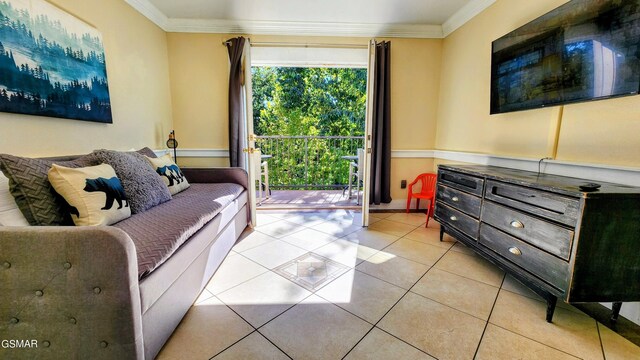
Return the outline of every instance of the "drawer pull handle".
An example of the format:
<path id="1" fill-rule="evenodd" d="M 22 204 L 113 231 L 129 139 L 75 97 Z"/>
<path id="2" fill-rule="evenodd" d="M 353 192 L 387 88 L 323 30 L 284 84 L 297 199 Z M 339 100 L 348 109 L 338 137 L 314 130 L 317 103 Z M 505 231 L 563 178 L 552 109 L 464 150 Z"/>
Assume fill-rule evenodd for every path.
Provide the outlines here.
<path id="1" fill-rule="evenodd" d="M 454 202 L 458 202 L 459 200 L 459 198 L 455 196 L 453 197 L 452 198 L 453 203 Z"/>
<path id="2" fill-rule="evenodd" d="M 456 216 L 451 216 L 450 219 L 452 221 L 457 221 L 458 220 Z"/>
<path id="3" fill-rule="evenodd" d="M 516 247 L 509 247 L 508 250 L 511 253 L 517 256 L 523 255 L 522 254 L 521 250 Z"/>
<path id="4" fill-rule="evenodd" d="M 517 220 L 515 220 L 511 222 L 510 225 L 515 228 L 524 228 L 524 224 L 521 222 Z"/>

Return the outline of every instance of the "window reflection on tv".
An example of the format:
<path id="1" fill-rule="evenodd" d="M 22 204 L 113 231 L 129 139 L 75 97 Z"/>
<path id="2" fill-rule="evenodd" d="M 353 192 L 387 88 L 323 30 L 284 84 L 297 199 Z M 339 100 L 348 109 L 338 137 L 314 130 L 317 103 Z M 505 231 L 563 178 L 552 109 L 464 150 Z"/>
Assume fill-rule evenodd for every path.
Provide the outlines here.
<path id="1" fill-rule="evenodd" d="M 498 39 L 492 43 L 491 114 L 508 112 L 562 104 L 638 94 L 640 90 L 640 0 L 574 0 Z"/>

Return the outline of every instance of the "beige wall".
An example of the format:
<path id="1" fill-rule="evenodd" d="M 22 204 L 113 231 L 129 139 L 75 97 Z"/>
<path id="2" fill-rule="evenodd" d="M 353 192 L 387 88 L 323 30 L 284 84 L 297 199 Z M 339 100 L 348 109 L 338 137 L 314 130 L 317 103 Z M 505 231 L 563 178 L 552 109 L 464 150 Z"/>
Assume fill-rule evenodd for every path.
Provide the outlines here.
<path id="1" fill-rule="evenodd" d="M 174 122 L 177 136 L 182 149 L 228 149 L 227 135 L 228 107 L 227 87 L 228 81 L 228 54 L 221 42 L 237 35 L 221 34 L 201 34 L 169 33 L 168 38 Z M 392 120 L 392 146 L 394 150 L 433 149 L 435 145 L 435 132 L 440 74 L 441 40 L 427 39 L 395 39 L 390 39 L 392 52 L 391 86 Z M 419 173 L 433 169 L 432 161 L 428 159 L 392 159 L 392 198 L 399 199 L 406 198 L 406 190 L 400 189 L 400 179 L 406 179 L 410 181 Z M 281 42 L 335 44 L 367 44 L 368 38 L 295 37 L 289 36 L 263 36 L 251 35 L 253 42 Z M 194 166 L 217 166 L 225 164 L 226 159 L 181 158 L 182 164 Z"/>
<path id="2" fill-rule="evenodd" d="M 165 139 L 172 126 L 168 60 L 167 53 L 166 33 L 121 0 L 87 0 L 83 1 L 69 0 L 50 0 L 56 5 L 95 27 L 103 34 L 113 117 L 113 124 L 103 124 L 74 120 L 0 113 L 0 152 L 30 156 L 40 156 L 85 153 L 97 148 L 125 149 L 142 147 L 163 148 Z"/>
<path id="3" fill-rule="evenodd" d="M 228 89 L 229 63 L 226 48 L 221 42 L 231 37 L 219 34 L 202 34 L 168 33 L 167 37 L 172 93 L 173 114 L 175 131 L 181 148 L 190 149 L 228 149 Z"/>
<path id="4" fill-rule="evenodd" d="M 557 107 L 524 111 L 497 115 L 489 115 L 491 42 L 501 36 L 563 4 L 566 0 L 542 0 L 533 2 L 525 0 L 500 0 L 445 39 L 443 43 L 443 56 L 436 142 L 436 149 L 463 151 L 512 156 L 539 158 L 552 155 L 556 124 L 562 113 L 557 160 L 619 165 L 640 166 L 640 102 L 640 96 L 569 105 L 564 106 L 563 112 Z"/>
<path id="5" fill-rule="evenodd" d="M 398 39 L 385 39 L 391 41 L 391 86 L 392 150 L 426 150 L 435 148 L 438 99 L 440 83 L 440 73 L 442 54 L 442 40 L 436 39 Z"/>
<path id="6" fill-rule="evenodd" d="M 400 184 L 402 179 L 407 180 L 407 184 L 409 184 L 416 178 L 419 173 L 432 172 L 434 168 L 434 159 L 428 158 L 392 158 L 391 165 L 391 196 L 393 200 L 401 200 L 407 198 L 407 189 L 401 189 Z M 423 208 L 425 204 L 421 204 Z M 411 206 L 415 206 L 415 202 L 414 204 Z"/>
<path id="7" fill-rule="evenodd" d="M 227 96 L 228 76 L 228 58 L 226 47 L 222 46 L 223 41 L 235 36 L 227 34 L 204 34 L 168 33 L 168 41 L 172 89 L 173 111 L 176 131 L 182 148 L 203 148 L 224 149 L 228 147 L 227 132 L 228 100 Z M 389 39 L 392 43 L 392 149 L 432 149 L 435 144 L 435 131 L 440 74 L 441 40 L 427 39 Z M 296 37 L 252 35 L 251 39 L 255 42 L 271 42 L 367 44 L 367 38 Z"/>

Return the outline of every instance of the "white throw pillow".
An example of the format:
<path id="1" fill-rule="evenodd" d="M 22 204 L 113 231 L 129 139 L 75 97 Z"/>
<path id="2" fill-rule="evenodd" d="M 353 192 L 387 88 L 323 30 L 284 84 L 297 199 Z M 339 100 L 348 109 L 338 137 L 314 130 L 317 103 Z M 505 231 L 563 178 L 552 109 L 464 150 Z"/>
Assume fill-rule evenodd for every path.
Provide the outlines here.
<path id="1" fill-rule="evenodd" d="M 145 156 L 153 168 L 161 177 L 169 189 L 172 196 L 184 190 L 190 186 L 187 180 L 180 169 L 175 163 L 170 155 L 166 154 L 158 158 L 151 158 Z"/>
<path id="2" fill-rule="evenodd" d="M 11 194 L 9 188 L 9 180 L 0 170 L 0 226 L 29 226 L 28 222 L 18 207 L 13 196 Z"/>
<path id="3" fill-rule="evenodd" d="M 66 200 L 72 209 L 71 216 L 76 226 L 86 226 L 109 225 L 129 217 L 131 213 L 129 203 L 120 179 L 116 175 L 115 170 L 108 164 L 79 168 L 69 168 L 53 164 L 48 173 L 49 180 L 56 192 Z"/>

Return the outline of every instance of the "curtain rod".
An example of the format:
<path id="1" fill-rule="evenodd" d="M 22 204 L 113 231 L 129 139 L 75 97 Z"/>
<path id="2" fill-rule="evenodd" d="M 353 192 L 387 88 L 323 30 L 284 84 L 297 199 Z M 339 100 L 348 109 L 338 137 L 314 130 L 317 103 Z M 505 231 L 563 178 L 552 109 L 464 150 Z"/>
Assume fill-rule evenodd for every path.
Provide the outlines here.
<path id="1" fill-rule="evenodd" d="M 250 42 L 251 47 L 283 47 L 306 48 L 336 48 L 359 49 L 367 49 L 369 45 L 365 44 L 335 44 L 313 43 L 299 43 L 277 42 Z M 231 43 L 228 39 L 227 41 L 221 43 L 225 46 Z"/>

